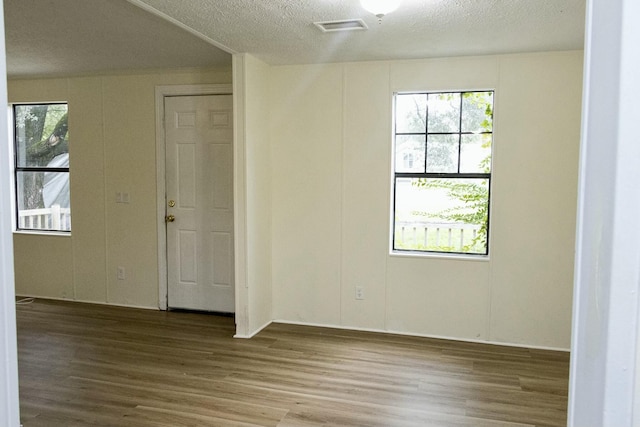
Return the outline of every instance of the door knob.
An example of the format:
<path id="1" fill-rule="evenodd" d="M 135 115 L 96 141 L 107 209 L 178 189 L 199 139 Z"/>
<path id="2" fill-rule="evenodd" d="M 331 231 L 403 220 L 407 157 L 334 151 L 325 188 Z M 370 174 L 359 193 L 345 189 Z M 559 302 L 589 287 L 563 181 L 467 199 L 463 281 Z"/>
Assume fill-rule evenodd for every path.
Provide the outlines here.
<path id="1" fill-rule="evenodd" d="M 175 220 L 175 216 L 172 214 L 165 216 L 165 221 L 166 223 L 170 222 L 174 222 Z"/>

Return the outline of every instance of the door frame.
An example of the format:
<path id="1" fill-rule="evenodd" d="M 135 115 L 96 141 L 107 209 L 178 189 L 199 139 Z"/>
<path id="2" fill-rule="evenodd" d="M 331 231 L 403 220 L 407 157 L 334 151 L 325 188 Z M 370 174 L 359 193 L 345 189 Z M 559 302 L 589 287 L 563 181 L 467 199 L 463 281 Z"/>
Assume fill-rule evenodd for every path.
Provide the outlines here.
<path id="1" fill-rule="evenodd" d="M 155 86 L 156 133 L 156 150 L 157 208 L 158 264 L 158 276 L 159 280 L 158 295 L 158 306 L 160 310 L 167 310 L 168 306 L 167 249 L 167 240 L 165 219 L 166 207 L 165 199 L 166 195 L 165 137 L 164 122 L 165 113 L 164 104 L 164 97 L 177 96 L 220 95 L 233 95 L 232 84 L 201 84 L 199 85 L 171 85 Z M 234 193 L 234 208 L 237 203 Z M 234 146 L 236 140 L 234 131 Z"/>

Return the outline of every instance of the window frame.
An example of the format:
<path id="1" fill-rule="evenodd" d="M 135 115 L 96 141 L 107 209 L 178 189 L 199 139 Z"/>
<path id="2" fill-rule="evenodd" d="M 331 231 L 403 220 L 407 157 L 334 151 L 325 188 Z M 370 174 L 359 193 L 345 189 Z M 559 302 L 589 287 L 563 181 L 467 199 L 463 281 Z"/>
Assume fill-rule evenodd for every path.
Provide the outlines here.
<path id="1" fill-rule="evenodd" d="M 11 129 L 11 139 L 10 146 L 11 150 L 12 172 L 11 176 L 13 196 L 12 198 L 13 216 L 13 229 L 15 233 L 26 234 L 58 235 L 65 236 L 70 236 L 72 228 L 70 221 L 68 230 L 64 230 L 49 228 L 44 229 L 32 228 L 21 228 L 19 218 L 19 193 L 18 174 L 22 172 L 66 173 L 70 182 L 70 166 L 64 167 L 28 166 L 19 166 L 18 161 L 18 146 L 16 122 L 16 108 L 24 106 L 53 105 L 66 105 L 68 115 L 69 109 L 69 105 L 68 101 L 38 101 L 34 102 L 15 102 L 9 103 L 9 109 Z"/>
<path id="2" fill-rule="evenodd" d="M 494 145 L 495 141 L 495 88 L 487 89 L 451 90 L 399 91 L 393 93 L 392 100 L 392 157 L 391 173 L 392 184 L 390 230 L 390 253 L 394 255 L 428 257 L 439 257 L 444 258 L 448 257 L 465 258 L 475 260 L 489 259 L 492 189 Z M 397 184 L 399 179 L 417 179 L 415 178 L 434 179 L 487 179 L 487 206 L 486 245 L 484 253 L 396 248 L 396 236 Z M 458 116 L 458 132 L 437 132 L 429 133 L 428 116 L 428 105 L 427 110 L 425 128 L 425 132 L 397 132 L 397 95 L 437 95 L 440 94 L 460 94 L 460 108 Z M 462 132 L 462 115 L 463 93 L 485 93 L 492 92 L 491 132 Z M 457 168 L 456 172 L 427 172 L 427 165 L 428 139 L 429 135 L 458 135 L 458 145 Z M 460 172 L 461 164 L 462 135 L 491 135 L 490 156 L 491 160 L 489 173 L 470 173 Z M 397 160 L 397 136 L 415 136 L 424 136 L 425 145 L 424 172 L 396 172 Z"/>

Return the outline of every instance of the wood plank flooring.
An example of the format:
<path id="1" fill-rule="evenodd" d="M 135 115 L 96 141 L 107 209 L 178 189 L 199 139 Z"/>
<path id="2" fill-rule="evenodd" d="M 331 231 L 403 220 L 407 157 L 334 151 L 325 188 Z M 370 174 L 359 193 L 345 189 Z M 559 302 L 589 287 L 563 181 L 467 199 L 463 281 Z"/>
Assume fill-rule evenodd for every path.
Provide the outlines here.
<path id="1" fill-rule="evenodd" d="M 233 339 L 234 319 L 203 314 L 141 310 L 76 303 L 36 300 L 33 304 L 17 306 L 21 417 L 24 427 L 129 426 L 143 427 L 212 426 L 334 427 L 339 426 L 432 426 L 487 427 L 566 426 L 569 355 L 565 353 L 330 329 L 274 324 L 250 340 Z"/>

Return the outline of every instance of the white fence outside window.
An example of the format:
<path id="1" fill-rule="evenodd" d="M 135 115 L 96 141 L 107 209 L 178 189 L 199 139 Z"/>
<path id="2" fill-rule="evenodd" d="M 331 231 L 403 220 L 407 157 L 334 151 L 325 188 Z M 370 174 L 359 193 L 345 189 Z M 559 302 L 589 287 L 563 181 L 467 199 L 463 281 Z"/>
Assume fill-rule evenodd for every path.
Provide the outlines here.
<path id="1" fill-rule="evenodd" d="M 71 231 L 71 212 L 70 208 L 62 208 L 58 205 L 54 205 L 49 208 L 22 210 L 18 210 L 18 229 L 27 230 L 43 230 L 66 231 Z"/>
<path id="2" fill-rule="evenodd" d="M 449 248 L 450 250 L 463 252 L 466 246 L 471 245 L 476 238 L 481 226 L 471 224 L 451 223 L 419 222 L 405 222 L 397 221 L 395 225 L 400 245 L 407 245 L 407 247 L 414 247 L 419 246 L 426 249 L 436 250 L 438 248 Z"/>

